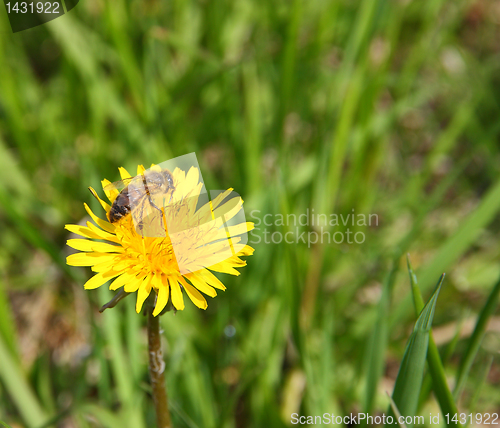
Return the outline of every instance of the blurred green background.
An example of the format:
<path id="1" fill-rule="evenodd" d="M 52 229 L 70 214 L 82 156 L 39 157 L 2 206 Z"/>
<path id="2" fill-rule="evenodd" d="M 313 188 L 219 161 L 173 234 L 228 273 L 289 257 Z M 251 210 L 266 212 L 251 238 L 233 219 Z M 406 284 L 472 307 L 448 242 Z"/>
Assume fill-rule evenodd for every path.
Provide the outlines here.
<path id="1" fill-rule="evenodd" d="M 102 214 L 86 187 L 100 188 L 100 179 L 119 180 L 117 167 L 137 168 L 195 151 L 208 189 L 234 188 L 245 200 L 247 219 L 254 221 L 266 214 L 351 213 L 378 214 L 378 225 L 353 227 L 367 237 L 362 244 L 263 243 L 264 227 L 249 237 L 256 251 L 238 277 L 218 275 L 229 289 L 210 301 L 206 312 L 187 301 L 185 311 L 163 315 L 167 384 L 175 427 L 291 427 L 291 414 L 312 415 L 366 411 L 373 415 L 384 413 L 415 318 L 405 257 L 410 252 L 425 301 L 442 272 L 448 273 L 436 308 L 433 329 L 451 391 L 459 379 L 458 409 L 475 413 L 500 412 L 500 320 L 494 285 L 499 274 L 500 145 L 500 2 L 492 0 L 350 1 L 305 0 L 167 1 L 82 0 L 72 12 L 44 25 L 12 35 L 3 7 L 0 19 L 0 419 L 15 427 L 152 427 L 155 422 L 148 381 L 145 319 L 134 312 L 135 298 L 125 299 L 118 308 L 99 314 L 97 309 L 111 297 L 107 290 L 83 291 L 90 269 L 66 267 L 65 224 L 86 221 L 83 201 Z M 427 374 L 420 395 L 419 415 L 440 412 Z M 268 232 L 296 231 L 294 225 L 265 227 Z M 299 232 L 319 230 L 306 225 Z"/>

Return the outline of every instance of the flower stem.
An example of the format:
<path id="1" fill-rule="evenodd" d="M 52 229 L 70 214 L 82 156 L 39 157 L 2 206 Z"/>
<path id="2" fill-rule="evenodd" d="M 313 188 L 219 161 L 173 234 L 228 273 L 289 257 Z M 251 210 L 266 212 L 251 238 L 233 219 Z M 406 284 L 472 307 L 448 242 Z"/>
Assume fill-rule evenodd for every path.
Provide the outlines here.
<path id="1" fill-rule="evenodd" d="M 148 349 L 149 351 L 149 370 L 151 382 L 153 398 L 156 412 L 158 428 L 172 428 L 171 418 L 168 406 L 168 402 L 166 390 L 164 373 L 165 367 L 165 363 L 162 356 L 159 317 L 153 316 L 151 308 L 147 312 Z"/>

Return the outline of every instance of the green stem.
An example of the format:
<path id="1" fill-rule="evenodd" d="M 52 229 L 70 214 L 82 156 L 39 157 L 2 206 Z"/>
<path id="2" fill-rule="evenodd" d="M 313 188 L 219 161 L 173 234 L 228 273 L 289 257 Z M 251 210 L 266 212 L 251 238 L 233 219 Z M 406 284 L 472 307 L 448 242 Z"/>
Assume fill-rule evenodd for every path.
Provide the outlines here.
<path id="1" fill-rule="evenodd" d="M 152 393 L 156 411 L 158 428 L 172 428 L 171 418 L 170 415 L 164 377 L 165 363 L 162 356 L 159 317 L 154 317 L 150 308 L 147 314 L 148 347 L 149 355 L 149 370 L 152 389 Z"/>

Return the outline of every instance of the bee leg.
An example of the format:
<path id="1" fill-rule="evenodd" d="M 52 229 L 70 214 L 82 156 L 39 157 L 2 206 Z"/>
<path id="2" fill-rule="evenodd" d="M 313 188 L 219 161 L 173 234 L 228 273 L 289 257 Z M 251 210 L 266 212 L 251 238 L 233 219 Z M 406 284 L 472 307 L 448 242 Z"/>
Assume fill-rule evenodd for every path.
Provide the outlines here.
<path id="1" fill-rule="evenodd" d="M 171 203 L 174 191 L 175 191 L 175 187 L 171 187 L 171 194 L 169 202 L 169 204 Z"/>
<path id="2" fill-rule="evenodd" d="M 149 198 L 151 205 L 159 211 L 161 212 L 159 213 L 162 213 L 161 209 L 153 202 L 151 198 Z"/>
<path id="3" fill-rule="evenodd" d="M 161 209 L 154 203 L 151 197 L 152 196 L 148 194 L 149 202 L 150 200 L 151 205 L 159 211 L 161 215 L 162 221 L 162 227 L 166 234 L 166 230 L 165 227 L 163 223 L 163 213 Z"/>

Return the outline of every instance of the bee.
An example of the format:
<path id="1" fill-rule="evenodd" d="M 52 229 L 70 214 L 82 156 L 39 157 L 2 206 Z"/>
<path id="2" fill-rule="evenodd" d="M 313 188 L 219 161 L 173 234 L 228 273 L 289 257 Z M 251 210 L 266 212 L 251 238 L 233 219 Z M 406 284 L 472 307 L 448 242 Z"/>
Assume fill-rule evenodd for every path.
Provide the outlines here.
<path id="1" fill-rule="evenodd" d="M 165 228 L 163 224 L 163 214 L 158 205 L 163 206 L 167 196 L 170 192 L 169 204 L 171 202 L 173 193 L 175 189 L 172 173 L 166 169 L 159 171 L 150 169 L 139 175 L 121 180 L 107 185 L 104 188 L 105 191 L 114 189 L 121 190 L 114 201 L 108 214 L 108 219 L 112 224 L 131 214 L 135 223 L 137 231 L 143 236 L 165 236 Z"/>

